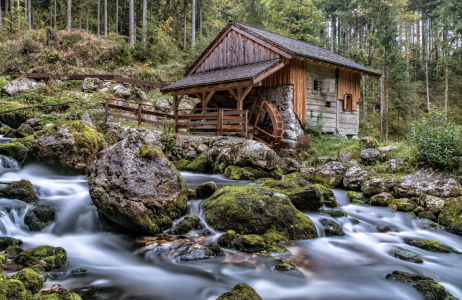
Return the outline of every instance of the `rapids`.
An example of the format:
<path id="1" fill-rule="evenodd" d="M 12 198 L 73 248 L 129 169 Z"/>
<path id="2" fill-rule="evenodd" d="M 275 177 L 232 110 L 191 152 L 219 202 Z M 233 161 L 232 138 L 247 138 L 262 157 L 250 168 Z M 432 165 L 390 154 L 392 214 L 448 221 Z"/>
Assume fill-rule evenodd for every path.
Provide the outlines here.
<path id="1" fill-rule="evenodd" d="M 43 245 L 62 246 L 68 253 L 68 263 L 62 271 L 54 274 L 45 284 L 46 289 L 57 283 L 70 290 L 80 289 L 83 299 L 214 299 L 240 282 L 248 283 L 265 299 L 421 299 L 420 295 L 411 288 L 385 280 L 386 274 L 396 270 L 418 273 L 435 279 L 456 297 L 462 299 L 462 255 L 442 254 L 425 251 L 402 243 L 404 237 L 438 240 L 462 252 L 462 238 L 442 231 L 434 231 L 425 220 L 413 219 L 410 215 L 383 208 L 349 203 L 345 190 L 333 190 L 339 205 L 338 209 L 348 213 L 348 218 L 335 219 L 347 234 L 342 237 L 323 237 L 323 229 L 319 220 L 330 216 L 312 212 L 306 213 L 315 223 L 320 237 L 312 240 L 294 241 L 283 245 L 292 253 L 278 255 L 289 258 L 300 268 L 301 273 L 281 273 L 274 270 L 275 260 L 233 250 L 224 250 L 225 256 L 204 261 L 180 262 L 169 254 L 163 254 L 148 248 L 141 252 L 135 241 L 139 237 L 100 231 L 97 211 L 91 201 L 85 176 L 61 175 L 49 168 L 38 164 L 29 164 L 21 168 L 9 158 L 0 157 L 0 182 L 28 179 L 32 182 L 40 199 L 39 203 L 53 206 L 57 210 L 55 222 L 40 232 L 29 232 L 23 221 L 24 216 L 32 206 L 17 200 L 0 199 L 0 228 L 2 236 L 9 236 L 23 240 L 25 249 Z M 221 175 L 196 174 L 183 172 L 183 176 L 191 189 L 206 181 L 215 181 L 219 187 L 235 184 L 249 184 L 249 182 L 228 180 Z M 424 264 L 416 264 L 400 260 L 393 256 L 393 248 L 400 245 L 417 253 L 424 259 Z M 188 213 L 202 217 L 202 200 L 190 200 L 188 206 Z M 208 238 L 196 237 L 202 244 L 216 240 L 220 233 L 210 228 L 214 234 Z M 89 272 L 83 276 L 72 275 L 73 269 L 85 269 Z M 354 225 L 353 219 L 359 220 L 360 224 Z"/>

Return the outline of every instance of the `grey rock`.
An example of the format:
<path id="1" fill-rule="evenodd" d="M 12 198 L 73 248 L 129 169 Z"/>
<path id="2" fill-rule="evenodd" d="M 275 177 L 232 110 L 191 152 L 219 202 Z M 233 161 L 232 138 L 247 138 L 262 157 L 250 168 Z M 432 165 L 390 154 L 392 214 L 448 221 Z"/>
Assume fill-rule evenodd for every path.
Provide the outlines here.
<path id="1" fill-rule="evenodd" d="M 363 150 L 360 154 L 360 158 L 362 159 L 365 164 L 369 164 L 386 160 L 387 156 L 383 153 L 376 151 L 376 149 L 371 148 L 369 149 Z"/>
<path id="2" fill-rule="evenodd" d="M 323 165 L 328 163 L 333 162 L 338 160 L 338 157 L 334 156 L 335 157 L 331 157 L 325 156 L 326 157 L 321 157 L 317 158 L 313 161 L 313 165 L 316 166 Z"/>
<path id="3" fill-rule="evenodd" d="M 348 163 L 351 159 L 352 161 L 352 153 L 350 152 L 344 151 L 346 152 L 342 152 L 339 157 L 340 159 L 343 163 Z"/>
<path id="4" fill-rule="evenodd" d="M 370 178 L 366 181 L 365 181 L 361 187 L 361 190 L 364 194 L 365 195 L 369 197 L 372 196 L 379 194 L 383 192 L 388 192 L 389 190 L 388 186 L 386 185 L 384 180 L 382 178 L 378 177 L 375 176 Z"/>
<path id="5" fill-rule="evenodd" d="M 384 163 L 382 167 L 384 172 L 395 173 L 400 171 L 404 165 L 404 160 L 400 158 L 396 159 L 392 159 Z"/>
<path id="6" fill-rule="evenodd" d="M 423 261 L 421 257 L 416 253 L 412 251 L 401 247 L 397 247 L 394 251 L 394 256 L 399 259 L 410 262 L 417 263 L 423 263 Z"/>
<path id="7" fill-rule="evenodd" d="M 348 169 L 345 164 L 338 162 L 331 162 L 327 164 L 316 169 L 313 175 L 313 179 L 317 182 L 322 183 L 331 188 L 337 187 L 342 181 L 344 176 Z"/>
<path id="8" fill-rule="evenodd" d="M 122 98 L 127 99 L 132 95 L 129 89 L 122 85 L 123 84 L 117 84 L 113 89 L 114 92 L 116 96 Z"/>
<path id="9" fill-rule="evenodd" d="M 201 154 L 206 151 L 210 149 L 209 148 L 208 146 L 204 144 L 200 144 L 196 149 L 197 153 Z"/>
<path id="10" fill-rule="evenodd" d="M 330 219 L 321 219 L 320 222 L 324 227 L 324 231 L 327 237 L 328 236 L 344 236 L 345 234 L 342 228 L 334 221 Z"/>
<path id="11" fill-rule="evenodd" d="M 138 88 L 135 87 L 131 89 L 130 92 L 132 96 L 130 98 L 134 100 L 139 100 L 146 101 L 147 99 L 147 97 L 144 91 L 143 91 Z"/>
<path id="12" fill-rule="evenodd" d="M 54 221 L 55 214 L 55 210 L 53 207 L 45 205 L 39 205 L 28 211 L 24 218 L 24 223 L 28 227 L 30 231 L 40 231 L 50 223 Z"/>
<path id="13" fill-rule="evenodd" d="M 369 179 L 370 175 L 367 171 L 366 171 L 357 166 L 355 166 L 348 169 L 344 176 L 343 183 L 343 185 L 345 189 L 356 190 L 361 190 L 361 185 Z"/>
<path id="14" fill-rule="evenodd" d="M 39 87 L 44 85 L 45 84 L 40 84 L 35 81 L 28 78 L 17 78 L 1 88 L 3 91 L 10 96 L 13 96 L 21 92 Z"/>
<path id="15" fill-rule="evenodd" d="M 104 82 L 97 78 L 85 78 L 83 82 L 82 89 L 84 91 L 93 91 L 97 89 L 98 87 L 102 86 L 103 83 Z"/>
<path id="16" fill-rule="evenodd" d="M 365 137 L 361 138 L 359 142 L 360 142 L 361 147 L 366 148 L 372 148 L 374 149 L 379 147 L 379 145 L 376 139 L 371 137 Z"/>
<path id="17" fill-rule="evenodd" d="M 423 169 L 419 169 L 416 173 L 402 177 L 403 182 L 398 186 L 398 193 L 403 196 L 407 197 L 411 197 L 415 196 L 418 197 L 423 194 L 442 198 L 457 197 L 462 195 L 462 191 L 460 183 L 455 179 L 446 174 L 442 173 L 432 172 L 431 170 Z"/>
<path id="18" fill-rule="evenodd" d="M 210 197 L 214 193 L 218 190 L 216 183 L 212 181 L 210 181 L 205 183 L 197 185 L 196 192 L 197 198 L 202 199 Z"/>

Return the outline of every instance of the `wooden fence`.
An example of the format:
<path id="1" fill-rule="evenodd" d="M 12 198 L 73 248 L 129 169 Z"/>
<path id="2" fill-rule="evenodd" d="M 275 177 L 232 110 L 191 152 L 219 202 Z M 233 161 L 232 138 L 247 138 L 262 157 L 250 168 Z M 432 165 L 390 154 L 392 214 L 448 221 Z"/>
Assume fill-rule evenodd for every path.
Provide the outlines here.
<path id="1" fill-rule="evenodd" d="M 146 116 L 153 116 L 173 120 L 177 137 L 180 129 L 184 129 L 193 130 L 205 134 L 222 136 L 224 131 L 234 131 L 247 133 L 248 129 L 248 110 L 241 110 L 221 108 L 206 108 L 184 109 L 170 109 L 174 114 L 170 114 L 154 111 L 161 109 L 153 105 L 147 104 L 143 104 L 115 99 L 108 99 L 105 104 L 105 121 L 107 122 L 110 116 L 117 118 L 135 121 L 140 129 L 142 123 L 160 126 L 165 126 L 165 121 L 147 119 Z M 119 113 L 110 111 L 110 109 L 131 112 L 137 116 L 127 115 L 123 115 Z M 117 105 L 113 102 L 122 102 L 128 106 Z"/>
<path id="2" fill-rule="evenodd" d="M 169 84 L 157 82 L 154 82 L 129 78 L 117 75 L 111 75 L 89 74 L 84 75 L 64 74 L 56 74 L 34 73 L 0 73 L 0 76 L 20 77 L 24 77 L 38 79 L 54 79 L 65 80 L 63 79 L 72 80 L 83 80 L 86 78 L 97 78 L 101 80 L 111 80 L 120 83 L 126 83 L 134 85 L 160 89 L 169 85 Z"/>

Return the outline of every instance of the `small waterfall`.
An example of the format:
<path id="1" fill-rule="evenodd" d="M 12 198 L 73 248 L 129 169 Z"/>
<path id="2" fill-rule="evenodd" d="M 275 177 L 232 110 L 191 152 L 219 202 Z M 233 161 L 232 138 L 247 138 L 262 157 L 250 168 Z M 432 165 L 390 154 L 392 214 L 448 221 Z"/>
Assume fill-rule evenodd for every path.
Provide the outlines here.
<path id="1" fill-rule="evenodd" d="M 9 169 L 18 169 L 20 166 L 19 162 L 14 159 L 11 157 L 3 155 L 0 155 L 0 168 Z"/>

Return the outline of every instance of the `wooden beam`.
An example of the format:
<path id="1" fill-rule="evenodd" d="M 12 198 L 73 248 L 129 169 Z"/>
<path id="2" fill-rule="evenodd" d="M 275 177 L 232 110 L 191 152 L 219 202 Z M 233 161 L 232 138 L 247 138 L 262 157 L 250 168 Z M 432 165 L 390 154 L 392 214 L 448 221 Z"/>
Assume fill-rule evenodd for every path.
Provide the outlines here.
<path id="1" fill-rule="evenodd" d="M 255 84 L 260 83 L 261 85 L 261 81 L 272 74 L 281 69 L 285 66 L 284 62 L 282 62 L 276 66 L 272 68 L 266 72 L 253 79 L 253 81 Z"/>
<path id="2" fill-rule="evenodd" d="M 238 96 L 236 95 L 232 89 L 230 89 L 228 90 L 233 97 L 237 100 L 238 100 Z"/>
<path id="3" fill-rule="evenodd" d="M 204 101 L 205 106 L 201 107 L 203 108 L 207 108 L 208 103 L 212 97 L 214 95 L 215 91 L 211 91 L 207 96 Z"/>
<path id="4" fill-rule="evenodd" d="M 238 87 L 259 86 L 261 86 L 261 82 L 257 83 L 253 83 L 250 79 L 249 81 L 234 82 L 232 83 L 222 84 L 212 85 L 200 87 L 196 87 L 185 89 L 172 91 L 168 92 L 174 95 L 188 95 L 205 92 L 226 90 L 233 89 L 234 89 Z"/>

